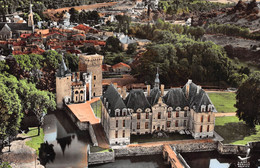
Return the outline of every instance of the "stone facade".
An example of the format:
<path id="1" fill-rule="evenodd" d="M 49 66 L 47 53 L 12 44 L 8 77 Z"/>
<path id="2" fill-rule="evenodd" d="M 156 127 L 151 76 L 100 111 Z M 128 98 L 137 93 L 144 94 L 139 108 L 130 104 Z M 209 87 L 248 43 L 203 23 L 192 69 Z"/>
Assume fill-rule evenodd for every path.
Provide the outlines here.
<path id="1" fill-rule="evenodd" d="M 82 72 L 90 72 L 92 73 L 91 90 L 91 96 L 94 97 L 102 96 L 102 66 L 103 56 L 99 55 L 88 55 L 80 54 L 79 57 L 79 71 Z"/>
<path id="2" fill-rule="evenodd" d="M 129 144 L 130 135 L 133 134 L 139 135 L 140 134 L 150 134 L 161 131 L 170 133 L 171 132 L 189 131 L 195 139 L 202 138 L 213 137 L 215 117 L 214 113 L 216 111 L 207 94 L 201 87 L 196 85 L 189 80 L 183 88 L 177 88 L 171 89 L 166 93 L 164 90 L 164 84 L 159 89 L 159 76 L 157 73 L 154 87 L 150 92 L 150 87 L 149 85 L 146 94 L 141 90 L 131 90 L 125 98 L 125 90 L 122 91 L 111 84 L 104 93 L 101 99 L 102 101 L 102 113 L 101 122 L 111 145 L 120 144 Z"/>
<path id="3" fill-rule="evenodd" d="M 91 99 L 92 95 L 91 96 L 92 91 L 91 88 L 93 80 L 92 79 L 92 73 L 90 72 L 83 72 L 71 73 L 69 69 L 67 68 L 65 63 L 63 59 L 62 58 L 62 63 L 61 63 L 56 75 L 56 99 L 57 107 L 58 109 L 62 109 L 64 104 L 77 103 L 83 103 L 86 101 Z"/>

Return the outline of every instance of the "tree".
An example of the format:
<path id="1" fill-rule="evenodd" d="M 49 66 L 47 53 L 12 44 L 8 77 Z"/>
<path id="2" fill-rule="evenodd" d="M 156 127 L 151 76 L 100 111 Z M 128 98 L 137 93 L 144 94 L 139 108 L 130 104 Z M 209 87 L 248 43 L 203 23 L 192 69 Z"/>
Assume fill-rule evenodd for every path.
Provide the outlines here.
<path id="1" fill-rule="evenodd" d="M 64 56 L 65 61 L 67 65 L 72 72 L 74 72 L 78 71 L 78 67 L 79 57 L 73 54 L 68 53 L 67 52 Z"/>
<path id="2" fill-rule="evenodd" d="M 69 11 L 70 16 L 71 14 L 70 18 L 70 22 L 74 22 L 75 23 L 79 21 L 79 13 L 75 8 L 71 8 Z"/>
<path id="3" fill-rule="evenodd" d="M 106 51 L 114 52 L 118 52 L 122 51 L 122 48 L 120 44 L 121 44 L 119 39 L 113 36 L 110 36 L 106 41 L 106 45 L 105 47 Z"/>
<path id="4" fill-rule="evenodd" d="M 245 122 L 251 126 L 259 125 L 260 123 L 260 72 L 256 72 L 252 74 L 251 74 L 249 78 L 243 83 L 241 85 L 238 89 L 236 98 L 237 102 L 235 106 L 237 109 L 237 116 L 238 116 L 240 120 L 244 120 Z"/>
<path id="5" fill-rule="evenodd" d="M 127 48 L 127 49 L 126 53 L 129 54 L 134 54 L 136 52 L 138 44 L 136 43 L 130 43 Z"/>
<path id="6" fill-rule="evenodd" d="M 119 24 L 118 25 L 119 32 L 124 32 L 122 33 L 127 34 L 129 32 L 129 28 L 131 21 L 131 17 L 126 15 L 116 15 L 115 17 Z"/>
<path id="7" fill-rule="evenodd" d="M 62 59 L 62 55 L 53 50 L 49 50 L 47 51 L 43 54 L 45 58 L 45 61 L 48 66 L 49 69 L 52 70 L 57 71 L 55 70 L 59 68 L 58 67 Z"/>

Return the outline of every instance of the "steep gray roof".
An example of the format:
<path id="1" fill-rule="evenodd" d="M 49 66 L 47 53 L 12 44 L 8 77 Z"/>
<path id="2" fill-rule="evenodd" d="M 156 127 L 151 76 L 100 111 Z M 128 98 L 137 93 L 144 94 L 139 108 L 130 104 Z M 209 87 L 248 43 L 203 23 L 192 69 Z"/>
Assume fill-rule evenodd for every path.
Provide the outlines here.
<path id="1" fill-rule="evenodd" d="M 150 96 L 147 97 L 148 100 L 151 106 L 155 105 L 157 103 L 161 93 L 160 92 L 159 88 L 153 88 L 151 91 Z"/>
<path id="2" fill-rule="evenodd" d="M 105 93 L 103 94 L 102 99 L 102 100 L 105 106 L 104 99 L 105 98 L 107 99 L 105 100 L 109 103 L 108 108 L 109 109 L 111 110 L 110 115 L 111 116 L 115 116 L 115 110 L 118 109 L 123 110 L 121 109 L 126 108 L 126 106 L 123 100 L 119 94 L 118 92 L 113 85 L 114 84 L 109 85 Z"/>
<path id="3" fill-rule="evenodd" d="M 125 103 L 128 109 L 129 108 L 130 108 L 134 110 L 135 111 L 139 108 L 143 110 L 143 112 L 146 108 L 150 108 L 151 107 L 143 92 L 143 90 L 139 89 L 134 89 L 132 90 L 131 90 L 127 97 L 125 101 Z"/>
<path id="4" fill-rule="evenodd" d="M 206 105 L 212 104 L 206 92 L 197 85 L 192 82 L 189 84 L 188 82 L 182 89 L 182 90 L 189 104 L 190 108 L 192 108 L 197 112 L 201 112 L 201 105 Z M 186 97 L 187 95 L 186 96 L 187 85 L 189 85 L 189 90 L 188 97 Z M 215 111 L 214 109 L 213 111 Z"/>
<path id="5" fill-rule="evenodd" d="M 163 97 L 163 99 L 165 103 L 166 104 L 170 107 L 172 107 L 175 111 L 176 107 L 181 107 L 182 109 L 186 106 L 189 106 L 189 104 L 181 88 L 173 88 L 175 89 L 170 89 L 167 94 Z"/>
<path id="6" fill-rule="evenodd" d="M 62 61 L 57 72 L 57 77 L 64 77 L 70 75 L 71 75 L 71 73 L 69 69 L 67 67 L 64 61 L 63 57 L 62 56 Z"/>
<path id="7" fill-rule="evenodd" d="M 2 29 L 5 24 L 7 24 L 10 28 L 12 31 L 21 30 L 32 30 L 32 27 L 29 27 L 27 23 L 12 23 L 0 22 L 0 31 Z"/>

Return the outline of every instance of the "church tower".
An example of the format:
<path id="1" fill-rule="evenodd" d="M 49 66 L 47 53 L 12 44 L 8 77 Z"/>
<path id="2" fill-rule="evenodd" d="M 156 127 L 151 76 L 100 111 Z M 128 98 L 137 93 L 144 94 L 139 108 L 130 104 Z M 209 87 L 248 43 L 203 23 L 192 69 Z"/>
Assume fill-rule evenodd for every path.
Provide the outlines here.
<path id="1" fill-rule="evenodd" d="M 64 99 L 68 98 L 66 99 L 69 99 L 65 101 L 71 102 L 71 73 L 69 69 L 67 67 L 65 63 L 63 58 L 62 57 L 62 61 L 56 74 L 56 101 L 58 110 L 63 108 Z"/>
<path id="2" fill-rule="evenodd" d="M 30 4 L 30 8 L 28 16 L 28 27 L 32 27 L 33 33 L 34 31 L 34 24 L 33 17 L 32 4 Z"/>

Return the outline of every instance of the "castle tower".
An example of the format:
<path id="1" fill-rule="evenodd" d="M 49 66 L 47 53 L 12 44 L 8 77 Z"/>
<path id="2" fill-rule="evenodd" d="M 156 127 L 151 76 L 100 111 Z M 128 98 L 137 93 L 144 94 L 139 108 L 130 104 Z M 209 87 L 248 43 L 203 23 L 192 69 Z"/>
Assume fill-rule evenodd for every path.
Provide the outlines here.
<path id="1" fill-rule="evenodd" d="M 34 24 L 33 17 L 32 4 L 30 4 L 30 8 L 28 16 L 28 27 L 32 27 L 33 33 L 34 31 Z"/>
<path id="2" fill-rule="evenodd" d="M 63 58 L 62 57 L 62 61 L 56 74 L 56 98 L 57 108 L 62 110 L 64 101 L 69 102 L 71 102 L 71 73 L 67 67 L 65 63 Z"/>
<path id="3" fill-rule="evenodd" d="M 160 83 L 158 70 L 159 68 L 157 66 L 157 72 L 155 80 L 154 88 L 158 88 L 159 90 L 159 87 Z"/>
<path id="4" fill-rule="evenodd" d="M 82 72 L 86 73 L 90 73 L 92 74 L 91 81 L 91 86 L 90 84 L 91 90 L 91 95 L 92 97 L 101 96 L 102 94 L 102 68 L 103 56 L 95 54 L 96 55 L 90 55 L 80 54 L 79 57 L 79 71 Z"/>

